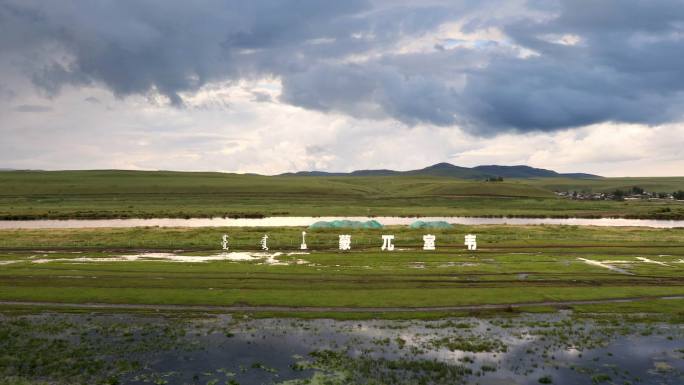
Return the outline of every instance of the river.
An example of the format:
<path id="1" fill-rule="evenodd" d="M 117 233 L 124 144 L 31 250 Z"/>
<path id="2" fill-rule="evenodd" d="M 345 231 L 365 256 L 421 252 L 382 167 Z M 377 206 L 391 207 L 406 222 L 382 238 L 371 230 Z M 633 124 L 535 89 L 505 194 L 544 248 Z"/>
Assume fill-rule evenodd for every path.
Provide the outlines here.
<path id="1" fill-rule="evenodd" d="M 419 218 L 411 217 L 266 217 L 264 218 L 193 218 L 189 219 L 171 218 L 127 219 L 105 219 L 33 220 L 0 221 L 0 229 L 40 229 L 63 228 L 123 228 L 148 226 L 171 227 L 267 227 L 308 226 L 319 221 L 347 220 L 360 221 L 376 220 L 384 225 L 408 225 L 418 220 L 425 221 L 445 221 L 453 224 L 474 225 L 499 224 L 520 225 L 540 225 L 544 224 L 557 225 L 600 226 L 630 226 L 660 228 L 667 228 L 684 227 L 684 220 L 629 219 L 619 218 L 509 218 L 501 217 L 497 218 L 487 217 L 423 217 Z"/>

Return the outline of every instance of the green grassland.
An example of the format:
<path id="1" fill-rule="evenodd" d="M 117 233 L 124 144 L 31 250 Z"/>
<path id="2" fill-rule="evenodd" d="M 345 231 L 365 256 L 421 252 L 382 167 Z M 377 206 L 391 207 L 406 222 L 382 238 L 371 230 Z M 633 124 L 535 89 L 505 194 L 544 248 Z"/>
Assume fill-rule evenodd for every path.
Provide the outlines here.
<path id="1" fill-rule="evenodd" d="M 379 230 L 347 230 L 352 236 L 352 251 L 336 251 L 338 230 L 308 229 L 307 243 L 311 249 L 309 254 L 286 254 L 298 248 L 301 228 L 205 228 L 201 229 L 171 228 L 26 230 L 0 230 L 0 300 L 83 303 L 144 304 L 156 305 L 287 306 L 294 312 L 300 307 L 337 308 L 343 314 L 361 308 L 411 308 L 492 304 L 506 304 L 684 295 L 684 229 L 602 228 L 567 226 L 459 226 L 451 230 L 431 230 L 437 237 L 438 251 L 423 251 L 421 238 L 427 231 L 398 226 Z M 77 261 L 78 257 L 101 258 L 155 251 L 175 251 L 184 255 L 214 255 L 220 252 L 220 235 L 230 234 L 232 251 L 256 250 L 260 236 L 269 233 L 271 251 L 284 252 L 276 258 L 286 265 L 271 265 L 255 261 L 226 261 L 179 263 L 160 261 Z M 629 261 L 626 274 L 587 264 L 579 259 Z M 463 233 L 478 233 L 479 250 L 471 253 L 462 247 Z M 380 236 L 383 232 L 396 235 L 396 251 L 380 251 Z M 639 257 L 666 264 L 636 262 Z"/>
<path id="2" fill-rule="evenodd" d="M 216 217 L 301 216 L 519 216 L 542 217 L 621 217 L 675 219 L 684 218 L 684 203 L 667 201 L 574 201 L 556 197 L 553 190 L 611 191 L 617 188 L 628 189 L 636 185 L 654 191 L 670 192 L 684 188 L 684 178 L 625 178 L 579 179 L 549 178 L 508 180 L 504 182 L 487 182 L 444 177 L 412 176 L 338 177 L 285 177 L 212 173 L 111 171 L 61 171 L 57 172 L 23 171 L 0 172 L 0 219 L 83 218 Z"/>

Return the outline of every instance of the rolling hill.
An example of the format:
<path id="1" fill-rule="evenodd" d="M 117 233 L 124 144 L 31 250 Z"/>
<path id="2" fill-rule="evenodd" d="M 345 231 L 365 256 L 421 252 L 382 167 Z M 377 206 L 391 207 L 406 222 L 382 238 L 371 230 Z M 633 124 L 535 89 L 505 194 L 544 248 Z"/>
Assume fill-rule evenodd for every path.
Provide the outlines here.
<path id="1" fill-rule="evenodd" d="M 596 217 L 684 218 L 684 204 L 672 201 L 583 201 L 560 198 L 553 191 L 597 191 L 604 192 L 640 186 L 650 191 L 669 192 L 684 189 L 684 177 L 656 178 L 573 178 L 556 174 L 552 171 L 521 167 L 472 169 L 445 164 L 439 164 L 424 169 L 402 172 L 387 170 L 363 170 L 347 174 L 306 176 L 271 176 L 206 172 L 139 171 L 113 170 L 67 171 L 0 171 L 0 219 L 58 219 L 139 218 L 163 217 L 178 218 L 203 217 L 316 216 L 560 216 Z M 503 182 L 484 181 L 490 172 L 502 173 L 507 172 Z M 509 175 L 525 175 L 516 178 Z"/>
<path id="2" fill-rule="evenodd" d="M 373 170 L 358 170 L 347 173 L 335 172 L 311 171 L 304 171 L 293 173 L 280 174 L 280 176 L 398 176 L 402 175 L 411 176 L 423 176 L 450 177 L 464 179 L 484 179 L 497 177 L 526 179 L 531 178 L 557 178 L 562 177 L 574 179 L 593 179 L 602 178 L 601 176 L 584 173 L 559 173 L 552 170 L 538 168 L 522 165 L 509 166 L 493 165 L 484 165 L 471 168 L 458 166 L 448 163 L 438 163 L 421 169 L 405 171 L 399 171 L 383 169 Z"/>

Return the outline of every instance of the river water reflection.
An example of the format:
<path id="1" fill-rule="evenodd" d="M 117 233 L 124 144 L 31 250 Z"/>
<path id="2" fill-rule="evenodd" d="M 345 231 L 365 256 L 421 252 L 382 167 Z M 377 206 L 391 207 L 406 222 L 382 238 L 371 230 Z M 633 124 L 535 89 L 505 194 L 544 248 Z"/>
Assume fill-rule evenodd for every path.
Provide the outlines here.
<path id="1" fill-rule="evenodd" d="M 411 217 L 267 217 L 263 218 L 193 218 L 189 219 L 171 218 L 129 219 L 62 220 L 34 220 L 0 221 L 0 229 L 29 229 L 52 228 L 102 228 L 111 227 L 122 228 L 148 226 L 171 227 L 271 227 L 308 226 L 319 221 L 347 220 L 360 221 L 376 220 L 384 225 L 408 225 L 417 220 L 428 221 L 445 221 L 453 224 L 474 225 L 499 224 L 522 225 L 539 225 L 544 224 L 590 226 L 634 226 L 658 228 L 667 228 L 684 227 L 684 220 L 627 219 L 623 218 L 501 218 L 481 217 L 423 217 L 419 218 Z"/>

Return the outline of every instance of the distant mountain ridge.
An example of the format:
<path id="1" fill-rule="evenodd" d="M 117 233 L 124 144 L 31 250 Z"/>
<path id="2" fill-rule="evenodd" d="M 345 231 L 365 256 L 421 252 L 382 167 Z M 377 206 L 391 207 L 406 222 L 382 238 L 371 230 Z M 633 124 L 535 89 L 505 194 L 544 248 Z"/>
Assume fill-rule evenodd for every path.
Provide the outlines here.
<path id="1" fill-rule="evenodd" d="M 482 179 L 502 177 L 503 178 L 545 178 L 562 177 L 578 179 L 585 179 L 602 178 L 601 176 L 585 173 L 559 173 L 555 171 L 546 169 L 532 167 L 524 165 L 505 166 L 499 165 L 483 165 L 470 168 L 458 166 L 444 162 L 432 165 L 421 169 L 405 171 L 398 171 L 385 169 L 369 170 L 358 170 L 346 173 L 341 172 L 307 171 L 293 172 L 281 174 L 279 176 L 394 176 L 398 175 L 417 176 L 428 176 L 451 177 L 465 179 Z"/>

